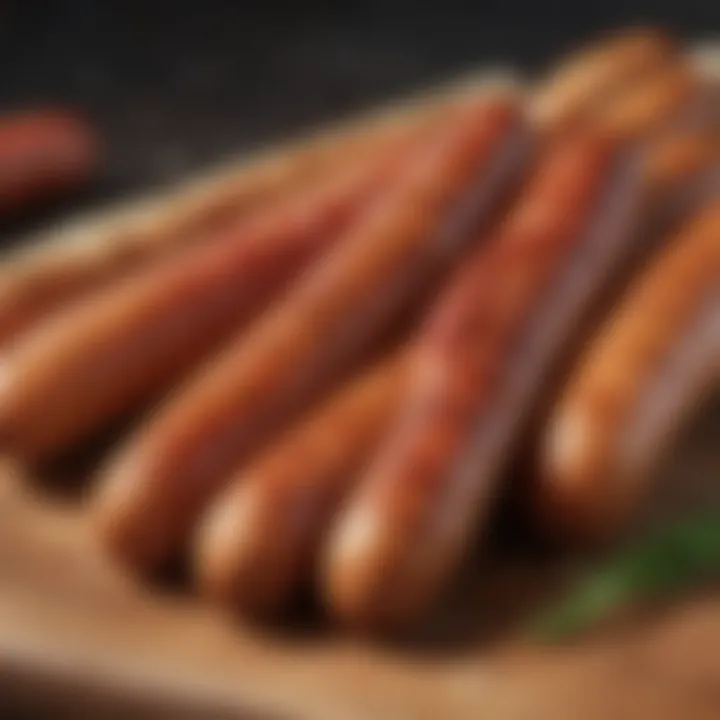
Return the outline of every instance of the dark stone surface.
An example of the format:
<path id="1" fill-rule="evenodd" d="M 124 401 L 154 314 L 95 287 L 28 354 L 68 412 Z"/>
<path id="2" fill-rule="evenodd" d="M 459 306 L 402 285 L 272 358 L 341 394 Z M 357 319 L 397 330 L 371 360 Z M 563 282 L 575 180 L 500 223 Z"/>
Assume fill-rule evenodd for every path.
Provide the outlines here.
<path id="1" fill-rule="evenodd" d="M 495 2 L 415 2 L 313 3 L 177 2 L 78 0 L 59 2 L 8 0 L 0 5 L 0 110 L 50 102 L 76 105 L 86 111 L 106 135 L 109 151 L 104 176 L 94 192 L 71 203 L 76 206 L 162 181 L 222 157 L 227 152 L 259 140 L 270 138 L 485 62 L 508 62 L 533 70 L 558 53 L 603 28 L 647 22 L 669 25 L 686 36 L 720 31 L 720 4 L 715 0 L 545 3 Z"/>

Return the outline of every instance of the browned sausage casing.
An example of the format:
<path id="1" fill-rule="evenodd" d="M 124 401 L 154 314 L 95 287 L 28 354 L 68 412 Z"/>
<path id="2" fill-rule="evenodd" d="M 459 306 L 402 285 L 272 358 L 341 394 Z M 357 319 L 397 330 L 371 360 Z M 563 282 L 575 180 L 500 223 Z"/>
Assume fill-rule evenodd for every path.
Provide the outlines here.
<path id="1" fill-rule="evenodd" d="M 287 299 L 264 317 L 164 406 L 108 470 L 95 505 L 101 534 L 117 555 L 140 567 L 159 565 L 177 552 L 199 512 L 236 465 L 313 397 L 327 390 L 330 379 L 366 350 L 438 271 L 461 252 L 470 238 L 469 229 L 491 208 L 522 160 L 519 103 L 510 95 L 490 96 L 467 103 L 436 131 L 408 165 L 399 171 L 388 189 L 348 231 L 335 248 L 293 286 Z"/>
<path id="2" fill-rule="evenodd" d="M 647 174 L 651 185 L 650 191 L 656 195 L 669 189 L 676 190 L 691 183 L 696 175 L 703 173 L 708 169 L 720 167 L 720 126 L 672 133 L 657 139 L 653 144 L 647 162 Z"/>
<path id="3" fill-rule="evenodd" d="M 653 207 L 653 232 L 658 234 L 675 225 L 711 198 L 720 194 L 720 122 L 711 122 L 708 126 L 668 134 L 654 139 L 648 146 L 646 169 L 648 191 Z"/>
<path id="4" fill-rule="evenodd" d="M 67 191 L 87 181 L 96 168 L 98 160 L 98 143 L 95 134 L 83 120 L 71 113 L 48 110 L 0 116 L 0 214 L 13 213 L 29 205 Z"/>
<path id="5" fill-rule="evenodd" d="M 279 612 L 311 574 L 318 547 L 333 515 L 367 456 L 378 441 L 399 401 L 404 385 L 406 362 L 404 358 L 393 358 L 365 372 L 335 393 L 330 399 L 270 446 L 256 459 L 233 476 L 228 488 L 214 500 L 201 527 L 197 542 L 196 563 L 200 587 L 220 603 L 253 615 L 268 616 Z"/>
<path id="6" fill-rule="evenodd" d="M 426 98 L 396 106 L 335 128 L 326 128 L 311 137 L 294 141 L 230 164 L 228 168 L 188 182 L 170 191 L 143 201 L 134 200 L 116 210 L 102 211 L 98 216 L 50 229 L 46 239 L 29 243 L 18 252 L 5 257 L 0 268 L 0 344 L 5 343 L 59 307 L 150 264 L 155 263 L 183 246 L 201 241 L 211 232 L 272 204 L 284 201 L 285 194 L 296 192 L 319 177 L 374 154 L 379 156 L 390 149 L 409 132 L 417 132 L 438 122 L 465 96 L 477 95 L 482 82 L 478 79 L 461 88 L 432 93 Z"/>
<path id="7" fill-rule="evenodd" d="M 592 134 L 561 141 L 547 152 L 514 209 L 487 248 L 481 250 L 457 273 L 421 332 L 406 399 L 396 425 L 391 430 L 328 541 L 324 586 L 330 608 L 342 621 L 367 629 L 387 628 L 414 621 L 435 600 L 468 548 L 470 537 L 484 521 L 496 495 L 499 475 L 524 421 L 565 348 L 577 332 L 630 243 L 639 207 L 639 171 L 614 162 L 613 143 Z"/>
<path id="8" fill-rule="evenodd" d="M 648 471 L 667 443 L 671 431 L 699 401 L 701 392 L 720 379 L 720 201 L 716 200 L 684 223 L 677 234 L 628 289 L 617 310 L 612 313 L 584 353 L 566 385 L 547 426 L 541 449 L 539 475 L 534 491 L 538 512 L 549 532 L 587 541 L 606 538 L 629 518 L 648 489 Z"/>
<path id="9" fill-rule="evenodd" d="M 585 121 L 621 141 L 632 141 L 669 123 L 697 99 L 702 90 L 700 80 L 694 73 L 691 67 L 685 62 L 676 62 L 660 69 L 657 73 L 630 87 L 599 108 L 592 108 Z"/>
<path id="10" fill-rule="evenodd" d="M 381 186 L 393 166 L 406 157 L 416 138 L 410 134 L 379 158 L 374 156 L 335 173 L 267 210 L 260 210 L 253 216 L 162 263 L 74 306 L 27 334 L 4 354 L 0 387 L 0 436 L 5 450 L 28 459 L 62 450 L 133 409 L 170 386 L 228 335 L 237 332 L 282 290 L 283 286 L 336 241 L 352 216 Z"/>
<path id="11" fill-rule="evenodd" d="M 639 84 L 667 63 L 673 61 L 677 54 L 677 45 L 666 34 L 657 30 L 647 29 L 628 32 L 609 38 L 604 38 L 586 48 L 572 54 L 553 69 L 537 90 L 531 104 L 532 118 L 537 127 L 546 132 L 557 133 L 563 131 L 584 117 L 593 108 L 613 98 L 616 93 L 624 88 Z"/>

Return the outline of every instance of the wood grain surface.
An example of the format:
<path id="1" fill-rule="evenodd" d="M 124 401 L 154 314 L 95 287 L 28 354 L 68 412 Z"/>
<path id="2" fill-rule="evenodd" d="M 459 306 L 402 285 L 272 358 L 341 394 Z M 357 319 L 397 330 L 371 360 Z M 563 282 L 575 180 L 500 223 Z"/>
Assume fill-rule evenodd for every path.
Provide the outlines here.
<path id="1" fill-rule="evenodd" d="M 0 476 L 0 717 L 273 718 L 328 720 L 429 718 L 506 720 L 651 719 L 720 718 L 720 593 L 708 592 L 620 625 L 569 648 L 537 649 L 517 640 L 517 625 L 542 598 L 556 591 L 556 582 L 574 563 L 523 551 L 495 550 L 476 562 L 425 635 L 404 646 L 361 643 L 310 620 L 274 631 L 251 629 L 218 614 L 182 588 L 148 588 L 123 575 L 98 553 L 90 538 L 83 511 L 82 491 L 57 492 L 63 473 L 40 479 L 4 462 Z M 664 506 L 676 507 L 691 498 L 693 503 L 718 484 L 720 414 L 716 407 L 690 434 L 665 474 Z"/>

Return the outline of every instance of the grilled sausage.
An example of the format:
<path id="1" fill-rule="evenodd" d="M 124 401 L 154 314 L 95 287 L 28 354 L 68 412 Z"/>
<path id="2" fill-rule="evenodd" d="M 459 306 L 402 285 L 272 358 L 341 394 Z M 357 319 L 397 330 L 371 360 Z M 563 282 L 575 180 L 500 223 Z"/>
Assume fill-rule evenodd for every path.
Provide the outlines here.
<path id="1" fill-rule="evenodd" d="M 419 615 L 436 596 L 461 555 L 469 534 L 484 517 L 492 503 L 496 484 L 508 456 L 548 395 L 545 385 L 552 387 L 595 316 L 632 265 L 648 251 L 655 239 L 652 233 L 639 233 L 639 219 L 656 206 L 693 164 L 677 149 L 656 143 L 622 169 L 608 175 L 599 139 L 588 146 L 570 138 L 566 152 L 549 153 L 500 234 L 461 274 L 423 333 L 426 350 L 419 352 L 405 409 L 364 479 L 359 480 L 357 495 L 329 539 L 324 584 L 330 609 L 347 622 L 370 627 L 403 622 Z M 589 182 L 605 178 L 603 196 Z M 673 162 L 657 159 L 660 152 L 674 155 Z M 588 200 L 595 211 L 588 214 Z"/>
<path id="2" fill-rule="evenodd" d="M 422 329 L 405 400 L 399 415 L 328 540 L 323 585 L 329 608 L 343 622 L 372 631 L 414 622 L 435 601 L 470 544 L 470 536 L 482 525 L 497 493 L 499 479 L 525 419 L 564 351 L 580 328 L 605 284 L 627 252 L 641 203 L 639 197 L 639 172 L 613 163 L 612 143 L 592 134 L 566 140 L 549 150 L 497 235 L 458 272 Z"/>
<path id="3" fill-rule="evenodd" d="M 84 120 L 70 113 L 51 110 L 38 111 L 0 116 L 0 214 L 16 213 L 30 205 L 68 191 L 87 181 L 96 169 L 98 163 L 99 145 L 95 133 Z"/>
<path id="4" fill-rule="evenodd" d="M 438 122 L 463 95 L 459 91 L 411 104 L 333 131 L 323 131 L 316 137 L 260 154 L 248 161 L 233 164 L 226 170 L 191 182 L 154 200 L 132 203 L 115 213 L 101 213 L 97 220 L 82 221 L 75 227 L 50 229 L 48 239 L 27 243 L 19 253 L 5 258 L 0 270 L 0 344 L 5 343 L 43 317 L 54 312 L 58 307 L 149 264 L 157 262 L 180 247 L 200 241 L 216 230 L 264 207 L 270 207 L 289 192 L 294 192 L 319 176 L 371 154 L 383 155 L 410 131 Z M 469 86 L 463 93 L 473 93 Z"/>
<path id="5" fill-rule="evenodd" d="M 360 378 L 341 388 L 325 403 L 247 466 L 240 469 L 211 506 L 198 534 L 196 558 L 197 573 L 201 588 L 220 603 L 249 614 L 266 617 L 278 613 L 310 574 L 319 544 L 337 508 L 349 489 L 365 458 L 378 441 L 396 408 L 404 386 L 405 359 L 394 358 L 360 374 Z"/>
<path id="6" fill-rule="evenodd" d="M 618 308 L 612 313 L 582 356 L 561 395 L 543 436 L 537 482 L 533 492 L 537 511 L 548 531 L 586 541 L 606 538 L 628 520 L 649 488 L 649 471 L 668 441 L 673 427 L 678 425 L 684 410 L 691 410 L 708 384 L 720 380 L 720 202 L 716 199 L 687 221 L 672 240 L 630 286 Z"/>
<path id="7" fill-rule="evenodd" d="M 492 207 L 521 161 L 519 104 L 511 97 L 493 95 L 464 105 L 427 143 L 408 166 L 399 172 L 386 193 L 354 224 L 333 250 L 294 285 L 287 300 L 264 317 L 171 400 L 159 412 L 107 470 L 96 505 L 98 525 L 107 545 L 128 562 L 144 568 L 160 565 L 175 554 L 203 506 L 236 465 L 305 404 L 328 388 L 328 383 L 359 354 L 365 351 L 442 266 L 458 256 L 470 238 L 469 229 Z"/>
<path id="8" fill-rule="evenodd" d="M 611 101 L 589 111 L 586 121 L 623 141 L 632 141 L 657 128 L 669 123 L 672 119 L 682 113 L 702 91 L 701 81 L 686 62 L 678 62 L 668 65 L 641 82 L 632 85 L 614 97 Z"/>
<path id="9" fill-rule="evenodd" d="M 605 38 L 580 51 L 576 51 L 559 63 L 540 84 L 531 103 L 531 111 L 534 124 L 545 132 L 558 133 L 575 124 L 592 109 L 612 98 L 621 88 L 634 86 L 678 55 L 676 45 L 664 32 L 648 29 L 629 32 L 610 38 Z"/>
<path id="10" fill-rule="evenodd" d="M 189 248 L 164 263 L 77 304 L 27 334 L 4 354 L 0 387 L 0 436 L 5 450 L 25 458 L 43 457 L 62 450 L 138 407 L 177 380 L 222 341 L 252 319 L 294 276 L 335 242 L 352 217 L 391 174 L 391 168 L 409 154 L 413 138 L 409 133 L 392 151 L 342 169 L 272 207 L 219 232 L 215 238 Z"/>
<path id="11" fill-rule="evenodd" d="M 661 193 L 668 188 L 678 189 L 692 181 L 693 177 L 707 168 L 720 166 L 720 127 L 710 127 L 692 131 L 681 131 L 658 138 L 653 145 L 652 152 L 648 154 L 647 173 L 653 184 L 652 192 Z"/>
<path id="12" fill-rule="evenodd" d="M 649 232 L 657 236 L 668 230 L 720 192 L 720 141 L 719 126 L 717 122 L 711 122 L 705 126 L 667 133 L 656 138 L 649 144 L 646 156 L 646 172 L 649 200 L 653 208 Z"/>

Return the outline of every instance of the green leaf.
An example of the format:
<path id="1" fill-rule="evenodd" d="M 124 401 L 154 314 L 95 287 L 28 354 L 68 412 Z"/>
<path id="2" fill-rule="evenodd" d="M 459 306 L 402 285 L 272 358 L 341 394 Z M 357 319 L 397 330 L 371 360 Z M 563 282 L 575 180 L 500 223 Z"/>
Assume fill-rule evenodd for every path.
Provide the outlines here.
<path id="1" fill-rule="evenodd" d="M 604 565 L 579 582 L 558 604 L 540 615 L 531 625 L 530 632 L 533 637 L 545 641 L 555 641 L 574 636 L 628 606 L 671 595 L 679 591 L 690 588 L 720 573 L 720 507 L 707 508 L 690 518 L 653 531 L 626 552 L 612 558 Z"/>

